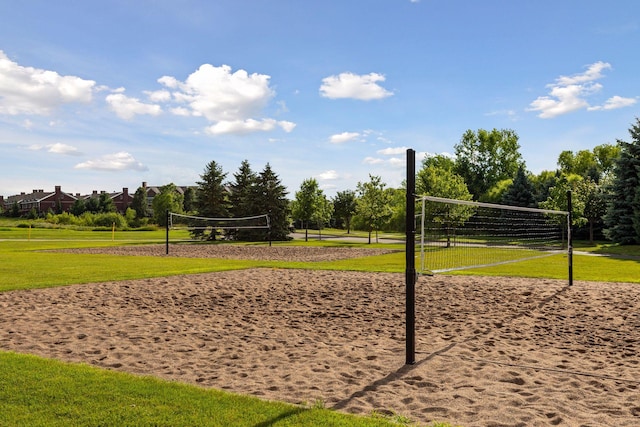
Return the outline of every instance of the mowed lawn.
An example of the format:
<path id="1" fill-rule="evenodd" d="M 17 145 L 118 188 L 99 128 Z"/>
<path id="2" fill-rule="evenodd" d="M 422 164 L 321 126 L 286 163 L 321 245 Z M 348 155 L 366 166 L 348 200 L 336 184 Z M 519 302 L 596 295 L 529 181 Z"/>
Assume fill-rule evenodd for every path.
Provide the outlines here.
<path id="1" fill-rule="evenodd" d="M 146 425 L 277 426 L 300 425 L 357 426 L 383 426 L 411 422 L 400 416 L 384 416 L 356 417 L 334 412 L 323 408 L 322 402 L 310 402 L 306 407 L 273 402 L 149 378 L 108 371 L 84 365 L 70 364 L 7 352 L 0 352 L 0 425 Z M 142 257 L 51 252 L 57 249 L 124 244 L 161 243 L 163 234 L 156 232 L 130 234 L 125 237 L 104 232 L 76 234 L 61 230 L 50 232 L 46 238 L 23 237 L 25 229 L 0 231 L 0 291 L 70 285 L 75 284 L 260 267 L 329 269 L 403 273 L 405 258 L 402 245 L 378 245 L 399 250 L 391 254 L 355 259 L 315 263 L 177 258 L 173 257 Z M 582 247 L 600 256 L 574 254 L 574 280 L 640 283 L 640 261 L 636 258 L 616 258 L 605 255 L 610 251 L 624 256 L 624 248 Z M 567 279 L 567 258 L 561 254 L 550 257 L 454 273 Z M 314 240 L 306 244 L 320 245 L 337 245 L 331 242 Z M 342 245 L 368 247 L 376 245 L 348 243 Z M 297 241 L 292 244 L 305 244 Z"/>

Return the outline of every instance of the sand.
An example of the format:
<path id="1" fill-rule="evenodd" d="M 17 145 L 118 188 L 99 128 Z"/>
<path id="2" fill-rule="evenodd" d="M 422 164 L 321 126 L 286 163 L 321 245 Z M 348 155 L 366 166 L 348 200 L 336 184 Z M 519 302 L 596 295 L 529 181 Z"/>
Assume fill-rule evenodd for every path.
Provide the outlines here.
<path id="1" fill-rule="evenodd" d="M 570 289 L 564 281 L 454 276 L 420 277 L 417 286 L 416 364 L 405 366 L 404 274 L 268 269 L 249 270 L 67 286 L 58 288 L 0 293 L 0 349 L 95 365 L 104 368 L 157 377 L 298 404 L 322 401 L 326 407 L 353 413 L 397 413 L 424 425 L 437 420 L 465 426 L 640 426 L 640 286 L 635 284 L 576 282 Z"/>

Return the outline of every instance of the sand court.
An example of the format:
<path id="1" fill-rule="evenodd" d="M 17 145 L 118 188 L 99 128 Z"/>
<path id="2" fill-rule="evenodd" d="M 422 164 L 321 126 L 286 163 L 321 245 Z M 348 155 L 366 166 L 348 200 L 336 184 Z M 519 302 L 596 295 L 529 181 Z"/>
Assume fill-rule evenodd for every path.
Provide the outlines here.
<path id="1" fill-rule="evenodd" d="M 640 288 L 633 284 L 577 282 L 570 288 L 563 281 L 454 276 L 421 277 L 416 286 L 417 347 L 416 365 L 404 366 L 404 274 L 271 269 L 248 270 L 78 285 L 48 289 L 0 293 L 0 348 L 199 385 L 295 403 L 322 401 L 326 407 L 354 413 L 393 412 L 422 423 L 437 420 L 468 426 L 523 426 L 546 425 L 581 426 L 640 426 Z"/>

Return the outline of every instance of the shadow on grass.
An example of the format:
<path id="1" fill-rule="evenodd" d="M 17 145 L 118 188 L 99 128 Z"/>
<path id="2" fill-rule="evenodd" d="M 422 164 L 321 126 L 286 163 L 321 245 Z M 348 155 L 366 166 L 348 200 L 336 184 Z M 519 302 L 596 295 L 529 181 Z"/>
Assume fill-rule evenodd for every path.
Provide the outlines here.
<path id="1" fill-rule="evenodd" d="M 256 424 L 252 427 L 270 427 L 283 420 L 309 410 L 308 408 L 299 407 L 301 408 L 296 408 L 289 411 L 283 413 L 269 420 L 264 421 Z"/>

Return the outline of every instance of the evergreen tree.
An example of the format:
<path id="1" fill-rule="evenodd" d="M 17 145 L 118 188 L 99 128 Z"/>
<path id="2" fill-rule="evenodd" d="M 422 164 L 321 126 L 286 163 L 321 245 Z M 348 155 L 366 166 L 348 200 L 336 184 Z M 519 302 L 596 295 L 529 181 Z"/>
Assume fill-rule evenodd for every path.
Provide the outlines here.
<path id="1" fill-rule="evenodd" d="M 229 184 L 229 188 L 230 216 L 237 218 L 248 217 L 265 213 L 257 206 L 254 198 L 257 194 L 256 184 L 257 176 L 252 170 L 248 161 L 244 159 L 238 171 L 234 176 L 235 181 Z M 244 241 L 256 239 L 255 230 L 247 229 L 231 230 L 227 233 L 235 239 Z"/>
<path id="2" fill-rule="evenodd" d="M 605 226 L 604 235 L 615 243 L 626 244 L 640 244 L 640 119 L 636 119 L 636 123 L 629 129 L 632 140 L 631 144 L 618 139 L 620 154 L 615 163 L 614 170 L 615 177 L 611 187 L 611 194 L 607 212 L 604 218 Z"/>
<path id="3" fill-rule="evenodd" d="M 187 187 L 184 192 L 183 197 L 184 195 L 183 207 L 185 212 L 191 212 L 195 210 L 195 206 L 196 194 L 195 189 L 192 187 Z"/>
<path id="4" fill-rule="evenodd" d="M 262 240 L 268 239 L 273 240 L 289 240 L 290 212 L 289 202 L 286 196 L 289 192 L 267 162 L 267 164 L 264 169 L 256 178 L 254 198 L 254 215 L 269 214 L 270 222 L 270 230 L 266 231 L 259 230 L 258 237 Z"/>
<path id="5" fill-rule="evenodd" d="M 533 185 L 527 176 L 524 166 L 520 164 L 515 178 L 512 184 L 502 196 L 502 203 L 507 205 L 525 207 L 534 207 L 536 204 Z"/>
<path id="6" fill-rule="evenodd" d="M 227 218 L 229 215 L 228 193 L 223 183 L 227 174 L 223 172 L 222 167 L 212 160 L 206 167 L 204 172 L 201 176 L 202 181 L 197 182 L 196 197 L 195 207 L 199 216 L 213 218 Z M 196 237 L 211 240 L 216 240 L 217 232 L 214 228 L 208 235 L 204 230 L 197 230 L 191 233 Z"/>

